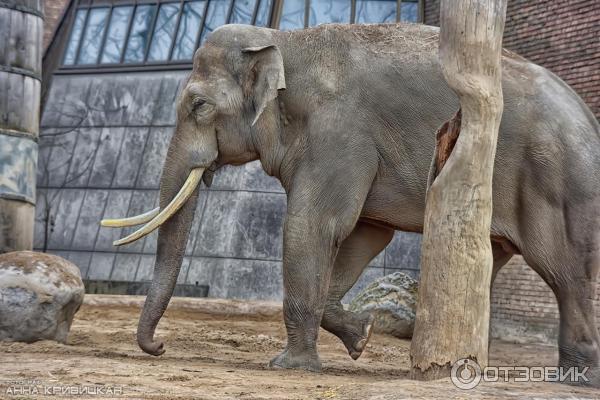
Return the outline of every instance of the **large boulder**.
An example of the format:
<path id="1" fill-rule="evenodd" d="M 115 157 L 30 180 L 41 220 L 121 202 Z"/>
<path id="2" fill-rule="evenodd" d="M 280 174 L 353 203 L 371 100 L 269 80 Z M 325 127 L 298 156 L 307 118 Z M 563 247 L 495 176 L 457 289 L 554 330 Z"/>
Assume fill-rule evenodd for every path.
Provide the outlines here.
<path id="1" fill-rule="evenodd" d="M 353 299 L 349 305 L 349 310 L 358 313 L 366 311 L 374 315 L 375 319 L 373 328 L 375 332 L 390 334 L 400 338 L 411 338 L 414 328 L 418 287 L 418 282 L 409 276 L 401 272 L 397 272 L 378 279 L 368 286 Z"/>
<path id="2" fill-rule="evenodd" d="M 84 295 L 84 287 L 78 267 L 63 258 L 49 254 L 26 251 L 0 254 L 0 340 L 31 342 L 47 339 L 65 343 L 74 315 L 82 303 Z"/>

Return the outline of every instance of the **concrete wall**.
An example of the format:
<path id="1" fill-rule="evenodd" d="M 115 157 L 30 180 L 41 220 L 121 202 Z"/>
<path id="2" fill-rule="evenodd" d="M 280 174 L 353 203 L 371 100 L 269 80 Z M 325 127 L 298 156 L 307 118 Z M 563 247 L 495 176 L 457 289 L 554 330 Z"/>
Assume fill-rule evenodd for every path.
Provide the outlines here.
<path id="1" fill-rule="evenodd" d="M 93 75 L 55 75 L 43 115 L 38 174 L 38 197 L 34 247 L 64 256 L 78 265 L 86 279 L 101 279 L 143 281 L 151 279 L 156 245 L 156 232 L 140 241 L 118 248 L 112 246 L 112 241 L 130 233 L 132 229 L 99 228 L 101 218 L 131 216 L 157 206 L 159 178 L 174 123 L 174 102 L 188 71 L 138 73 L 112 73 Z M 281 261 L 282 257 L 282 227 L 286 206 L 286 197 L 278 181 L 264 173 L 259 163 L 255 162 L 241 167 L 226 167 L 216 175 L 210 189 L 202 188 L 179 282 L 209 284 L 209 296 L 249 299 L 279 299 L 282 295 Z M 420 251 L 420 235 L 398 233 L 387 249 L 372 262 L 354 289 L 363 287 L 375 278 L 400 270 L 417 277 Z"/>

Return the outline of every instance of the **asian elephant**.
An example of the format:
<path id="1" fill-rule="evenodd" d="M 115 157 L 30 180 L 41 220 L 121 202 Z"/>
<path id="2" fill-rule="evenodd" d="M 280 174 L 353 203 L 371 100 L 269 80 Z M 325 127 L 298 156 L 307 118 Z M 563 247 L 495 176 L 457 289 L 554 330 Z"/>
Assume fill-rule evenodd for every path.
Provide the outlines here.
<path id="1" fill-rule="evenodd" d="M 438 60 L 438 29 L 417 24 L 331 25 L 289 32 L 241 25 L 229 25 L 216 29 L 194 56 L 193 70 L 178 99 L 176 128 L 169 147 L 160 183 L 160 208 L 129 219 L 103 221 L 106 226 L 125 226 L 147 223 L 143 228 L 114 244 L 129 243 L 159 227 L 157 255 L 153 279 L 139 322 L 136 340 L 144 351 L 155 356 L 164 353 L 163 343 L 154 339 L 154 331 L 169 302 L 178 275 L 198 197 L 200 180 L 210 186 L 214 171 L 226 164 L 238 165 L 259 159 L 266 173 L 279 179 L 287 195 L 283 250 L 284 319 L 288 337 L 287 348 L 270 362 L 272 367 L 321 370 L 316 342 L 320 326 L 341 338 L 353 360 L 359 358 L 371 334 L 372 317 L 366 314 L 356 315 L 343 309 L 339 300 L 352 287 L 367 264 L 389 243 L 395 230 L 422 232 L 427 179 L 435 144 L 435 132 L 459 107 L 458 98 L 445 82 Z M 504 111 L 499 136 L 493 183 L 493 216 L 491 238 L 494 255 L 494 275 L 515 254 L 520 254 L 554 291 L 560 309 L 559 365 L 600 367 L 600 337 L 596 326 L 594 302 L 600 264 L 600 127 L 593 114 L 573 90 L 552 73 L 506 50 L 503 54 Z"/>

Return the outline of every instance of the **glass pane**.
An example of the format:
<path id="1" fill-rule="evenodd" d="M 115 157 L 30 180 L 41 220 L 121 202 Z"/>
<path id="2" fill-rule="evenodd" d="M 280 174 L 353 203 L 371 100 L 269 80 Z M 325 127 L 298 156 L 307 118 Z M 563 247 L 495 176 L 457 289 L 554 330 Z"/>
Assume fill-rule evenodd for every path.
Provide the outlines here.
<path id="1" fill-rule="evenodd" d="M 161 4 L 155 27 L 151 45 L 148 57 L 148 61 L 154 61 L 167 60 L 169 56 L 169 53 L 174 36 L 180 7 L 180 3 Z"/>
<path id="2" fill-rule="evenodd" d="M 140 62 L 144 61 L 145 50 L 149 37 L 150 26 L 153 19 L 156 7 L 155 5 L 141 5 L 137 7 L 128 41 L 124 60 L 127 62 Z"/>
<path id="3" fill-rule="evenodd" d="M 115 7 L 112 12 L 105 44 L 101 60 L 101 63 L 119 63 L 127 32 L 128 24 L 133 8 L 134 7 Z"/>
<path id="4" fill-rule="evenodd" d="M 303 28 L 304 26 L 305 0 L 284 0 L 282 14 L 279 26 L 280 30 L 289 30 Z"/>
<path id="5" fill-rule="evenodd" d="M 187 60 L 192 59 L 195 50 L 196 40 L 205 6 L 205 1 L 195 1 L 184 5 L 183 15 L 182 15 L 174 48 L 172 58 L 174 60 Z"/>
<path id="6" fill-rule="evenodd" d="M 259 8 L 256 19 L 255 24 L 257 26 L 269 26 L 270 20 L 270 16 L 272 5 L 272 0 L 260 0 Z"/>
<path id="7" fill-rule="evenodd" d="M 87 11 L 87 9 L 81 9 L 77 11 L 77 12 L 65 54 L 64 59 L 64 65 L 70 65 L 74 64 L 77 50 L 80 40 Z"/>
<path id="8" fill-rule="evenodd" d="M 350 23 L 351 5 L 350 0 L 318 0 L 316 1 L 311 1 L 310 4 L 309 26 L 313 26 L 326 23 Z"/>
<path id="9" fill-rule="evenodd" d="M 396 1 L 382 0 L 357 0 L 356 9 L 356 23 L 391 23 L 396 21 L 396 11 L 397 3 Z"/>
<path id="10" fill-rule="evenodd" d="M 401 1 L 401 21 L 418 22 L 418 2 L 411 2 Z"/>
<path id="11" fill-rule="evenodd" d="M 108 17 L 109 8 L 93 8 L 95 9 L 90 9 L 87 23 L 80 50 L 79 56 L 77 60 L 77 64 L 97 64 L 102 39 Z"/>
<path id="12" fill-rule="evenodd" d="M 255 6 L 256 2 L 255 0 L 235 0 L 234 5 L 233 11 L 230 23 L 247 24 L 251 24 Z"/>
<path id="13" fill-rule="evenodd" d="M 207 13 L 205 24 L 203 29 L 201 42 L 203 43 L 206 39 L 209 34 L 218 27 L 226 23 L 226 20 L 229 9 L 230 4 L 230 0 L 210 0 L 209 7 Z"/>

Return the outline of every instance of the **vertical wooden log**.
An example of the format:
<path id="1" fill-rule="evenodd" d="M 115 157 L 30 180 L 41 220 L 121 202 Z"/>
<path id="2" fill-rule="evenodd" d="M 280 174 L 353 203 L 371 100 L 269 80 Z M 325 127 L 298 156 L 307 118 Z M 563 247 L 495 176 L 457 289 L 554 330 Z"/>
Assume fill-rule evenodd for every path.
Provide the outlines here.
<path id="1" fill-rule="evenodd" d="M 33 229 L 35 210 L 35 184 L 37 157 L 37 141 L 39 130 L 42 46 L 43 26 L 42 16 L 43 10 L 42 0 L 5 0 L 0 3 L 0 253 L 9 251 L 31 249 L 33 245 Z"/>
<path id="2" fill-rule="evenodd" d="M 416 379 L 435 379 L 449 376 L 453 363 L 464 358 L 475 360 L 483 367 L 488 364 L 488 351 L 490 282 L 493 263 L 490 240 L 490 231 L 492 212 L 492 180 L 497 138 L 503 107 L 501 84 L 501 48 L 507 0 L 441 0 L 440 60 L 446 81 L 459 97 L 462 117 L 459 113 L 438 132 L 438 147 L 434 156 L 426 204 L 422 250 L 421 276 L 415 328 L 411 345 L 412 377 Z"/>

